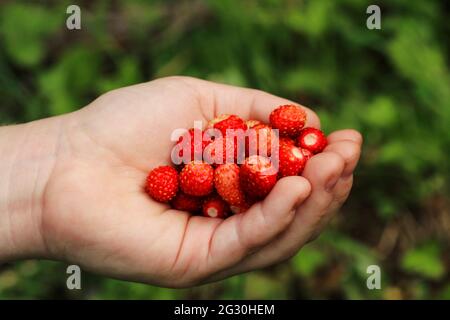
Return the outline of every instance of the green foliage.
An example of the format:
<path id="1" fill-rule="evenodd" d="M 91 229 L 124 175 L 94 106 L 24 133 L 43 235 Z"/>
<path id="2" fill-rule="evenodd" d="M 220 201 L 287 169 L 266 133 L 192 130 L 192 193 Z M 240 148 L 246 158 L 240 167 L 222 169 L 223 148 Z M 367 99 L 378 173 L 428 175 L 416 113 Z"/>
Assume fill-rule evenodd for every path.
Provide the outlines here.
<path id="1" fill-rule="evenodd" d="M 305 246 L 297 256 L 293 260 L 293 264 L 295 269 L 300 275 L 307 276 L 312 276 L 317 269 L 321 267 L 325 263 L 327 259 L 327 255 L 319 248 L 315 248 L 311 246 Z"/>
<path id="2" fill-rule="evenodd" d="M 288 263 L 276 268 L 231 278 L 218 283 L 185 290 L 170 290 L 87 275 L 81 293 L 65 290 L 65 268 L 64 264 L 32 261 L 18 263 L 0 269 L 0 298 L 161 298 L 268 298 L 450 298 L 448 251 L 450 247 L 448 221 L 450 185 L 450 137 L 448 129 L 450 123 L 449 8 L 445 1 L 385 1 L 380 5 L 382 13 L 382 30 L 367 30 L 366 24 L 368 0 L 324 0 L 290 1 L 286 0 L 242 1 L 148 1 L 132 0 L 119 2 L 99 1 L 78 1 L 82 11 L 82 30 L 69 31 L 65 27 L 67 1 L 44 3 L 3 1 L 0 7 L 0 123 L 22 122 L 69 112 L 80 108 L 105 91 L 162 76 L 181 74 L 264 90 L 299 102 L 317 111 L 326 132 L 349 127 L 362 131 L 365 142 L 361 162 L 356 172 L 354 190 L 332 226 L 319 240 L 307 246 Z M 373 291 L 366 289 L 367 265 L 381 265 L 383 290 Z"/>
<path id="3" fill-rule="evenodd" d="M 53 11 L 39 6 L 21 4 L 17 3 L 8 5 L 2 8 L 0 19 L 0 29 L 4 39 L 5 48 L 12 61 L 25 67 L 31 67 L 36 66 L 44 59 L 46 52 L 46 41 L 48 36 L 55 32 L 59 22 L 60 15 Z"/>
<path id="4" fill-rule="evenodd" d="M 442 253 L 440 248 L 438 244 L 434 243 L 429 243 L 418 247 L 408 250 L 404 255 L 401 262 L 402 268 L 409 272 L 413 272 L 425 277 L 436 280 L 442 278 L 445 272 L 445 267 L 441 257 Z"/>

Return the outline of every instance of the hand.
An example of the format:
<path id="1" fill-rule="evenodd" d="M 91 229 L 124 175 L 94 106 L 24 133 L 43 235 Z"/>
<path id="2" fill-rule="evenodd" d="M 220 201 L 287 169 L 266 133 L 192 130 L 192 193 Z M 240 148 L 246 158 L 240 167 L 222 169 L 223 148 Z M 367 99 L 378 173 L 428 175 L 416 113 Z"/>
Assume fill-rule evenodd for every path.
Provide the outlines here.
<path id="1" fill-rule="evenodd" d="M 247 119 L 258 119 L 267 122 L 269 114 L 275 106 L 292 102 L 260 91 L 223 85 L 186 77 L 171 77 L 112 91 L 100 97 L 85 108 L 59 119 L 60 126 L 54 164 L 43 188 L 38 226 L 45 245 L 44 256 L 80 265 L 84 269 L 119 278 L 172 287 L 184 287 L 215 280 L 273 264 L 292 257 L 306 242 L 316 236 L 335 211 L 346 199 L 352 186 L 353 172 L 359 157 L 362 140 L 360 134 L 352 130 L 337 131 L 329 135 L 329 146 L 309 161 L 301 177 L 287 177 L 280 180 L 265 200 L 252 206 L 246 213 L 233 216 L 225 220 L 201 217 L 174 210 L 149 198 L 142 189 L 150 168 L 170 163 L 170 151 L 173 146 L 170 136 L 174 129 L 192 127 L 195 119 L 205 122 L 220 114 L 233 113 Z M 320 127 L 319 118 L 308 108 L 308 126 Z"/>

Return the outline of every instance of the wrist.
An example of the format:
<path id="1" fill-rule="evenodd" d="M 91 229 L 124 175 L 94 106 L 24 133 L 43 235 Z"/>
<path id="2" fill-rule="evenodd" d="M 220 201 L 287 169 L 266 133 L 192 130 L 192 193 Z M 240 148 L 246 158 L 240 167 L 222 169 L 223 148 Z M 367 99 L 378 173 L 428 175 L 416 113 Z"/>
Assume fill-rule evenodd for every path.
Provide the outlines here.
<path id="1" fill-rule="evenodd" d="M 18 125 L 0 127 L 0 187 L 0 262 L 26 258 L 46 257 L 47 251 L 41 224 L 44 205 L 45 188 L 49 180 L 56 161 L 57 146 L 61 128 L 61 116 Z"/>

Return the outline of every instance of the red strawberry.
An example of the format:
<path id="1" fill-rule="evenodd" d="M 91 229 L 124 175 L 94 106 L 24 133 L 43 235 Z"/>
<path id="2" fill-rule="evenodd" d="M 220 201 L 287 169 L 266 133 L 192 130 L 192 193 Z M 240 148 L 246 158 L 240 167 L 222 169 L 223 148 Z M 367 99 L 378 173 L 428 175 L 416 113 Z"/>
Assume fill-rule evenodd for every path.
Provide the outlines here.
<path id="1" fill-rule="evenodd" d="M 246 122 L 247 128 L 250 128 L 248 129 L 255 127 L 257 125 L 262 124 L 262 122 L 258 120 L 247 120 Z"/>
<path id="2" fill-rule="evenodd" d="M 304 125 L 306 121 L 306 113 L 303 108 L 295 105 L 282 105 L 277 108 L 271 112 L 270 117 L 270 122 L 271 126 L 275 129 L 279 129 L 280 136 L 296 137 L 300 132 Z"/>
<path id="3" fill-rule="evenodd" d="M 189 131 L 180 137 L 177 143 L 182 148 L 179 152 L 179 157 L 183 157 L 184 154 L 183 149 L 186 147 L 190 152 L 190 157 L 187 161 L 192 161 L 196 159 L 201 161 L 203 152 L 206 146 L 212 141 L 209 136 L 204 132 L 199 129 L 195 128 L 191 128 Z"/>
<path id="4" fill-rule="evenodd" d="M 145 190 L 155 200 L 161 202 L 167 202 L 171 200 L 176 194 L 178 190 L 178 173 L 173 167 L 169 166 L 161 166 L 152 170 L 147 177 Z"/>
<path id="5" fill-rule="evenodd" d="M 228 205 L 223 199 L 216 195 L 215 195 L 208 198 L 203 202 L 202 211 L 203 215 L 207 217 L 216 218 L 226 218 L 229 214 L 229 207 Z"/>
<path id="6" fill-rule="evenodd" d="M 190 162 L 183 168 L 180 174 L 180 186 L 183 192 L 189 195 L 196 196 L 204 196 L 210 194 L 213 190 L 214 169 L 208 164 L 201 162 Z"/>
<path id="7" fill-rule="evenodd" d="M 256 202 L 259 200 L 257 199 L 248 197 L 245 197 L 245 200 L 242 204 L 238 205 L 230 205 L 230 210 L 233 214 L 237 214 L 245 212 Z"/>
<path id="8" fill-rule="evenodd" d="M 277 145 L 278 138 L 277 136 L 270 126 L 263 124 L 258 124 L 252 128 L 247 130 L 246 145 L 246 151 L 249 156 L 253 155 L 257 155 L 270 156 L 272 148 L 276 149 Z"/>
<path id="9" fill-rule="evenodd" d="M 235 164 L 230 163 L 219 165 L 215 170 L 214 178 L 214 182 L 216 189 L 217 193 L 229 204 L 235 206 L 242 206 L 245 202 L 245 196 L 241 188 L 239 174 L 240 170 L 239 166 Z"/>
<path id="10" fill-rule="evenodd" d="M 254 155 L 247 158 L 244 163 L 241 167 L 240 173 L 240 177 L 241 185 L 244 191 L 251 197 L 263 197 L 267 195 L 276 183 L 277 179 L 277 173 L 274 167 L 268 158 L 258 155 Z"/>
<path id="11" fill-rule="evenodd" d="M 174 209 L 191 212 L 192 213 L 199 211 L 202 206 L 202 200 L 201 198 L 188 195 L 182 192 L 179 192 L 171 202 L 171 204 Z"/>
<path id="12" fill-rule="evenodd" d="M 226 134 L 226 131 L 232 129 L 234 130 L 241 129 L 244 131 L 248 128 L 245 122 L 239 117 L 235 115 L 232 115 L 224 114 L 210 121 L 208 125 L 208 128 L 214 128 L 220 130 L 223 136 L 227 135 Z"/>
<path id="13" fill-rule="evenodd" d="M 286 137 L 281 137 L 280 136 L 279 141 L 280 146 L 284 144 L 291 145 L 295 145 L 295 141 L 293 139 Z"/>
<path id="14" fill-rule="evenodd" d="M 327 139 L 325 135 L 321 130 L 312 127 L 308 127 L 303 129 L 297 139 L 297 146 L 306 149 L 310 151 L 314 154 L 319 153 L 323 151 L 327 144 Z"/>
<path id="15" fill-rule="evenodd" d="M 226 136 L 224 137 L 216 138 L 213 142 L 206 147 L 204 152 L 205 158 L 205 162 L 212 164 L 236 163 L 238 159 L 243 159 L 243 153 L 245 150 L 245 139 L 242 137 L 241 139 L 236 137 Z"/>
<path id="16" fill-rule="evenodd" d="M 279 177 L 294 176 L 299 175 L 303 170 L 306 163 L 306 158 L 303 154 L 300 148 L 298 148 L 294 145 L 281 144 L 279 151 L 279 168 L 278 173 Z"/>

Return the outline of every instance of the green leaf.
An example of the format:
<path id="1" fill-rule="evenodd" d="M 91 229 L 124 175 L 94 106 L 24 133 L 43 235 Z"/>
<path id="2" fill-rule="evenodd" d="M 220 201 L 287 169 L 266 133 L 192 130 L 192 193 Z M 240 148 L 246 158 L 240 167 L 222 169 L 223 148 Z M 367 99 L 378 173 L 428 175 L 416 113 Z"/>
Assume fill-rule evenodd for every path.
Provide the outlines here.
<path id="1" fill-rule="evenodd" d="M 323 252 L 318 249 L 309 245 L 304 247 L 303 247 L 299 254 L 294 257 L 293 262 L 294 267 L 295 271 L 302 275 L 306 276 L 310 276 L 320 267 L 326 262 L 327 256 Z"/>
<path id="2" fill-rule="evenodd" d="M 59 23 L 61 28 L 65 27 L 64 20 L 59 20 L 59 16 L 53 12 L 36 5 L 30 4 L 11 3 L 13 4 L 3 5 L 0 14 L 0 33 L 4 38 L 6 51 L 13 61 L 21 65 L 29 67 L 34 66 L 41 62 L 45 55 L 48 36 L 55 31 Z"/>
<path id="3" fill-rule="evenodd" d="M 97 52 L 81 46 L 77 47 L 69 48 L 54 67 L 42 72 L 39 76 L 39 81 L 40 93 L 49 101 L 48 107 L 52 114 L 55 115 L 73 111 L 76 108 L 88 103 L 88 100 L 83 101 L 83 97 L 93 92 L 98 84 L 103 79 L 99 78 L 100 59 Z"/>
<path id="4" fill-rule="evenodd" d="M 439 298 L 440 299 L 446 300 L 450 300 L 450 283 L 448 284 L 444 287 L 440 293 Z"/>
<path id="5" fill-rule="evenodd" d="M 381 163 L 402 163 L 402 161 L 405 157 L 405 153 L 408 153 L 407 147 L 403 141 L 397 139 L 395 140 L 391 140 L 385 143 L 381 148 L 379 152 L 379 155 L 377 160 Z"/>
<path id="6" fill-rule="evenodd" d="M 398 113 L 396 108 L 393 102 L 389 97 L 383 96 L 377 96 L 374 101 L 365 108 L 362 116 L 366 123 L 371 126 L 381 129 L 386 129 L 390 127 L 394 126 L 398 119 Z"/>
<path id="7" fill-rule="evenodd" d="M 126 57 L 119 61 L 118 65 L 118 69 L 114 75 L 110 78 L 100 79 L 97 86 L 98 87 L 98 91 L 102 93 L 108 91 L 140 82 L 141 80 L 138 64 L 136 60 L 130 57 Z"/>
<path id="8" fill-rule="evenodd" d="M 292 29 L 305 32 L 313 38 L 316 38 L 323 34 L 330 25 L 330 15 L 332 15 L 335 8 L 335 2 L 328 0 L 314 0 L 316 1 L 305 2 L 305 4 L 297 8 L 292 8 L 287 16 L 287 23 Z"/>
<path id="9" fill-rule="evenodd" d="M 423 245 L 416 248 L 411 249 L 406 252 L 402 258 L 401 265 L 404 270 L 412 273 L 416 273 L 424 277 L 436 280 L 442 278 L 445 272 L 445 267 L 441 259 L 441 250 L 439 246 L 435 243 L 428 243 Z"/>
<path id="10" fill-rule="evenodd" d="M 284 299 L 285 293 L 283 283 L 272 276 L 261 274 L 263 273 L 254 272 L 247 275 L 247 280 L 245 283 L 245 299 Z"/>

